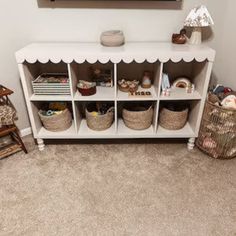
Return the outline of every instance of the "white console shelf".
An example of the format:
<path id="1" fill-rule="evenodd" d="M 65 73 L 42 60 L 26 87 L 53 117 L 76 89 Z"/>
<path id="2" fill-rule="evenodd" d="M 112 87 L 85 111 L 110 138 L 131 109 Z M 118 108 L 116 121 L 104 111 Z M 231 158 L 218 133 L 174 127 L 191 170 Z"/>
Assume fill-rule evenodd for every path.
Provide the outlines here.
<path id="1" fill-rule="evenodd" d="M 21 78 L 34 138 L 37 139 L 40 151 L 44 149 L 44 139 L 93 139 L 132 138 L 189 138 L 188 149 L 194 148 L 194 141 L 198 134 L 205 100 L 213 63 L 215 56 L 215 51 L 206 46 L 176 45 L 170 43 L 158 42 L 136 43 L 126 43 L 123 47 L 112 48 L 104 47 L 97 43 L 34 43 L 16 52 L 16 57 Z M 38 116 L 39 105 L 50 101 L 67 101 L 71 106 L 73 113 L 73 124 L 68 130 L 61 132 L 51 132 L 46 130 L 42 125 Z M 88 128 L 86 122 L 85 118 L 81 116 L 79 106 L 84 103 L 91 101 L 107 101 L 114 102 L 115 112 L 115 117 L 113 125 L 107 130 L 103 131 L 94 131 Z M 152 126 L 149 129 L 140 131 L 130 129 L 125 126 L 119 111 L 124 103 L 142 101 L 152 102 L 155 109 Z M 67 72 L 69 75 L 71 95 L 35 95 L 30 82 L 43 72 Z M 175 131 L 167 130 L 158 125 L 158 121 L 160 106 L 167 101 L 178 101 L 189 102 L 191 108 L 188 121 L 183 129 Z M 86 72 L 89 66 L 93 65 L 112 68 L 114 73 L 114 87 L 110 88 L 97 87 L 97 93 L 92 96 L 81 96 L 76 89 L 77 80 L 86 78 Z M 120 92 L 117 87 L 117 80 L 124 76 L 135 78 L 141 78 L 143 70 L 152 70 L 154 74 L 153 86 L 148 90 L 152 92 L 152 97 L 142 98 L 130 98 L 127 93 Z M 189 77 L 195 85 L 196 90 L 192 95 L 177 89 L 172 91 L 170 97 L 163 97 L 161 94 L 161 81 L 163 72 L 167 72 L 171 76 L 175 77 L 184 75 Z"/>

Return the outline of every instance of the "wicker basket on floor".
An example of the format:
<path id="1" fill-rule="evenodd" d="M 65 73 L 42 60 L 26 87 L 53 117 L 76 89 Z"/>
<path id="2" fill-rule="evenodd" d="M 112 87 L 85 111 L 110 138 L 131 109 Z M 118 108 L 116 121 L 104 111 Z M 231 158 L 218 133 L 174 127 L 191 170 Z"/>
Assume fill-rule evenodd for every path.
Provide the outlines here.
<path id="1" fill-rule="evenodd" d="M 226 109 L 217 105 L 214 103 L 216 100 L 213 94 L 209 94 L 206 102 L 203 116 L 200 129 L 198 138 L 196 144 L 200 149 L 209 155 L 214 158 L 229 159 L 236 157 L 236 110 L 230 109 Z"/>
<path id="2" fill-rule="evenodd" d="M 151 106 L 147 107 L 143 106 L 137 106 L 135 107 L 125 108 L 122 110 L 122 114 L 125 125 L 129 128 L 136 130 L 143 130 L 148 128 L 151 126 L 153 118 L 153 107 Z"/>
<path id="3" fill-rule="evenodd" d="M 64 110 L 59 114 L 51 115 L 53 116 L 48 116 L 42 115 L 41 111 L 38 113 L 43 125 L 47 130 L 55 132 L 63 131 L 71 127 L 72 123 L 72 118 L 71 113 L 67 108 Z"/>
<path id="4" fill-rule="evenodd" d="M 113 122 L 114 118 L 114 107 L 110 107 L 107 111 L 106 114 L 102 115 L 98 115 L 94 116 L 92 111 L 90 113 L 86 107 L 86 121 L 89 128 L 96 131 L 102 131 L 107 129 L 110 128 Z"/>
<path id="5" fill-rule="evenodd" d="M 178 130 L 184 127 L 187 121 L 189 108 L 187 108 L 181 111 L 173 111 L 166 108 L 162 108 L 160 115 L 159 124 L 164 128 L 170 130 Z"/>

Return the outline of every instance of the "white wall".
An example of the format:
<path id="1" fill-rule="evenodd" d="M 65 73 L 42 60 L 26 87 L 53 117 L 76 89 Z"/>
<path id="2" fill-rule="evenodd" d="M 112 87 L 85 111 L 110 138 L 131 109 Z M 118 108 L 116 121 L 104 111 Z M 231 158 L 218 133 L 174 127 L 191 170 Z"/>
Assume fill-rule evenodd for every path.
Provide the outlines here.
<path id="1" fill-rule="evenodd" d="M 14 56 L 14 52 L 29 43 L 35 41 L 98 41 L 101 31 L 109 29 L 120 29 L 124 31 L 127 41 L 169 41 L 172 33 L 179 31 L 189 10 L 196 5 L 203 4 L 207 5 L 217 24 L 214 28 L 215 35 L 221 36 L 222 28 L 222 2 L 207 0 L 184 0 L 183 9 L 179 10 L 170 10 L 154 9 L 148 10 L 136 9 L 98 9 L 58 8 L 54 9 L 46 8 L 38 8 L 37 0 L 23 0 L 19 1 L 0 1 L 0 23 L 1 33 L 0 56 L 0 72 L 1 70 L 0 83 L 13 89 L 16 93 L 11 97 L 18 111 L 19 119 L 18 124 L 20 128 L 25 128 L 29 126 L 27 115 Z M 225 74 L 223 74 L 222 67 L 228 66 L 226 61 L 224 66 L 219 63 L 215 70 L 222 79 L 226 79 Z M 220 48 L 222 36 L 218 43 L 213 39 L 209 39 L 212 45 Z M 230 3 L 228 9 L 233 12 L 233 3 Z M 231 56 L 235 58 L 230 49 L 227 49 L 227 57 L 231 51 Z M 232 20 L 227 13 L 226 21 Z M 233 82 L 233 77 L 230 78 L 229 83 Z M 225 7 L 229 1 L 229 0 L 224 2 Z M 231 73 L 233 75 L 233 65 Z M 224 7 L 223 13 L 226 8 Z"/>

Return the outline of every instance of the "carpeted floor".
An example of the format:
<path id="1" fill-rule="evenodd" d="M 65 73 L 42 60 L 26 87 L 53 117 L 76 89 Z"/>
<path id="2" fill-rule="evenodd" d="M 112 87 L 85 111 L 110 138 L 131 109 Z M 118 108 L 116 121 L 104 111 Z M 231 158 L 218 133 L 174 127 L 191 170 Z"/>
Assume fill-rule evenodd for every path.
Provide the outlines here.
<path id="1" fill-rule="evenodd" d="M 226 161 L 214 160 L 206 156 L 196 149 L 192 152 L 188 152 L 184 143 L 120 144 L 88 144 L 48 145 L 44 152 L 39 152 L 33 142 L 31 137 L 26 137 L 25 142 L 30 152 L 27 156 L 21 152 L 9 158 L 0 161 L 0 235 L 18 236 L 63 236 L 92 235 L 111 236 L 115 235 L 170 236 L 174 235 L 185 236 L 236 236 L 236 159 Z"/>

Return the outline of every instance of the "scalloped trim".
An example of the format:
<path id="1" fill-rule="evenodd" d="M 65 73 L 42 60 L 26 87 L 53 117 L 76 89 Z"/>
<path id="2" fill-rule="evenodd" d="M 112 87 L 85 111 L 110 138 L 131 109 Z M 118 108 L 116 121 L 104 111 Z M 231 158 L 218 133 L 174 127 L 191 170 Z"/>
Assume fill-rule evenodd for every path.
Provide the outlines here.
<path id="1" fill-rule="evenodd" d="M 92 64 L 99 62 L 103 64 L 110 62 L 117 64 L 121 62 L 128 63 L 136 62 L 137 63 L 142 63 L 146 61 L 149 63 L 154 63 L 158 61 L 162 63 L 166 63 L 170 60 L 175 63 L 177 63 L 181 61 L 190 62 L 195 60 L 198 62 L 202 62 L 206 60 L 210 61 L 214 61 L 212 57 L 200 56 L 195 57 L 193 56 L 185 56 L 171 57 L 165 56 L 167 57 L 148 57 L 150 58 L 142 57 L 99 57 L 101 58 L 94 57 L 86 58 L 88 57 L 68 58 L 62 58 L 56 57 L 58 58 L 52 57 L 48 58 L 44 57 L 32 57 L 28 58 L 28 57 L 25 58 L 17 57 L 17 61 L 18 63 L 22 63 L 27 62 L 32 64 L 38 62 L 45 64 L 49 62 L 56 63 L 54 64 L 62 62 L 69 64 L 73 62 L 75 62 L 79 64 L 83 64 L 85 62 Z"/>
<path id="2" fill-rule="evenodd" d="M 174 45 L 170 43 L 151 43 L 145 42 L 143 43 L 127 43 L 123 46 L 118 48 L 110 48 L 104 47 L 97 43 L 79 43 L 75 44 L 67 43 L 47 43 L 31 44 L 17 52 L 16 53 L 16 58 L 18 63 L 28 62 L 29 63 L 33 63 L 37 62 L 44 63 L 50 62 L 55 63 L 63 62 L 69 64 L 74 61 L 80 64 L 87 62 L 92 64 L 98 62 L 104 64 L 110 62 L 117 64 L 121 62 L 129 63 L 133 62 L 142 63 L 146 61 L 150 63 L 154 63 L 158 61 L 164 63 L 170 60 L 174 62 L 179 62 L 182 60 L 186 62 L 190 62 L 194 60 L 201 62 L 207 60 L 213 62 L 215 57 L 215 51 L 208 47 L 203 45 L 198 46 L 186 45 Z"/>

